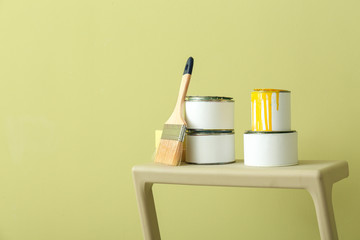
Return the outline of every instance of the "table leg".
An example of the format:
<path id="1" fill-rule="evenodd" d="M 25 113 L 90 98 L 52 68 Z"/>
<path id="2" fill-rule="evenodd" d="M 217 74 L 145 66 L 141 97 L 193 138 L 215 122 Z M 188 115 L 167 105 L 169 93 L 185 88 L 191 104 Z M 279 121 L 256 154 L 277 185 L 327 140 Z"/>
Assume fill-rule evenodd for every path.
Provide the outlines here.
<path id="1" fill-rule="evenodd" d="M 144 238 L 144 240 L 161 240 L 159 229 L 156 212 L 153 195 L 152 190 L 152 183 L 148 183 L 138 180 L 134 178 L 137 199 L 140 215 L 142 227 Z"/>
<path id="2" fill-rule="evenodd" d="M 315 184 L 311 185 L 308 189 L 313 199 L 315 206 L 320 234 L 322 240 L 338 240 L 337 230 L 336 227 L 334 214 L 332 202 L 332 183 L 325 183 L 320 180 Z"/>

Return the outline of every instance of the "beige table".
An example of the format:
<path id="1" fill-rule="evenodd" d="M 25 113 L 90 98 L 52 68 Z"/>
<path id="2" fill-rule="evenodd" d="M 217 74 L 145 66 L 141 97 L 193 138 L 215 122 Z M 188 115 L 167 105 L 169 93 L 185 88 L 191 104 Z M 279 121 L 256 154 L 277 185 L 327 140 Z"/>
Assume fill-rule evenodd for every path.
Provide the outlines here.
<path id="1" fill-rule="evenodd" d="M 322 240 L 334 240 L 338 239 L 332 203 L 332 187 L 334 183 L 348 177 L 348 165 L 346 161 L 316 161 L 308 160 L 306 161 L 300 161 L 299 165 L 286 167 L 278 167 L 264 168 L 244 166 L 243 161 L 236 161 L 236 163 L 223 165 L 199 165 L 183 164 L 177 167 L 150 164 L 134 166 L 132 170 L 142 227 L 145 240 L 156 240 L 160 239 L 160 234 L 152 190 L 153 183 L 192 185 L 221 186 L 248 187 L 277 188 L 289 188 L 306 189 L 312 196 L 315 206 L 320 233 Z"/>

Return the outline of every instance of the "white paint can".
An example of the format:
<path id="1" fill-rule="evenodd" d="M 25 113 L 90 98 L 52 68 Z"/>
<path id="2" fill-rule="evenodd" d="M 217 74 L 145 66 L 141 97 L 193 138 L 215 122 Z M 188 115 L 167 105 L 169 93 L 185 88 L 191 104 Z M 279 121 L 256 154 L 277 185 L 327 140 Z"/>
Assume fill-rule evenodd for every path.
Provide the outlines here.
<path id="1" fill-rule="evenodd" d="M 251 111 L 252 131 L 291 131 L 291 116 L 290 91 L 285 90 L 273 89 L 255 89 L 251 94 Z"/>
<path id="2" fill-rule="evenodd" d="M 260 166 L 264 167 L 285 166 L 293 165 L 298 164 L 298 136 L 296 131 L 264 132 L 259 132 L 249 131 L 244 133 L 244 164 L 248 166 Z"/>
<path id="3" fill-rule="evenodd" d="M 234 102 L 233 98 L 229 97 L 207 96 L 187 96 L 185 102 L 185 116 L 187 125 L 187 129 L 194 129 L 199 130 L 203 129 L 210 130 L 234 130 Z"/>
<path id="4" fill-rule="evenodd" d="M 233 131 L 193 131 L 189 130 L 187 134 L 186 150 L 186 162 L 190 163 L 199 164 L 219 164 L 230 163 L 235 161 L 235 145 L 234 140 L 235 140 Z"/>

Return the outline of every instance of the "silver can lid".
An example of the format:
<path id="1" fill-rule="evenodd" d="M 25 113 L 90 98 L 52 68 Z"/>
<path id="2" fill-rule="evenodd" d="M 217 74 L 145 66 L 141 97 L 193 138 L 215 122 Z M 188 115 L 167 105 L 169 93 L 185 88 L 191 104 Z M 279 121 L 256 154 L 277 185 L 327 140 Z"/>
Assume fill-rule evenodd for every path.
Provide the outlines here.
<path id="1" fill-rule="evenodd" d="M 268 89 L 264 88 L 262 89 L 254 89 L 253 92 L 280 92 L 285 93 L 289 93 L 292 91 L 280 89 Z"/>
<path id="2" fill-rule="evenodd" d="M 230 134 L 234 134 L 235 133 L 233 129 L 218 129 L 214 130 L 206 129 L 187 129 L 186 133 L 187 135 L 196 136 L 216 135 Z"/>
<path id="3" fill-rule="evenodd" d="M 185 101 L 190 101 L 190 102 L 194 101 L 199 102 L 234 102 L 233 98 L 232 97 L 214 96 L 186 96 Z"/>
<path id="4" fill-rule="evenodd" d="M 254 131 L 248 130 L 250 131 L 247 131 L 243 134 L 280 134 L 293 133 L 297 132 L 295 130 L 283 131 Z"/>

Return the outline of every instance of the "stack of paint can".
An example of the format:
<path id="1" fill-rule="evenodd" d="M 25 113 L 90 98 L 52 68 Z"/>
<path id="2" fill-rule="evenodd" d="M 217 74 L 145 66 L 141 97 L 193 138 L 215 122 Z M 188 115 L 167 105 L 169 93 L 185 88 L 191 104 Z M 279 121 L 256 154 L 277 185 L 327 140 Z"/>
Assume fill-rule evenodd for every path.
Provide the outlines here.
<path id="1" fill-rule="evenodd" d="M 186 147 L 186 162 L 197 164 L 217 164 L 230 163 L 235 161 L 234 126 L 234 100 L 230 97 L 206 96 L 187 96 L 185 102 L 185 117 L 187 124 Z"/>
<path id="2" fill-rule="evenodd" d="M 286 166 L 298 164 L 298 155 L 297 132 L 291 129 L 291 120 L 290 91 L 274 89 L 255 89 L 251 94 L 251 112 L 252 130 L 244 133 L 244 164 L 250 166 L 262 166 L 266 167 L 277 166 Z"/>

